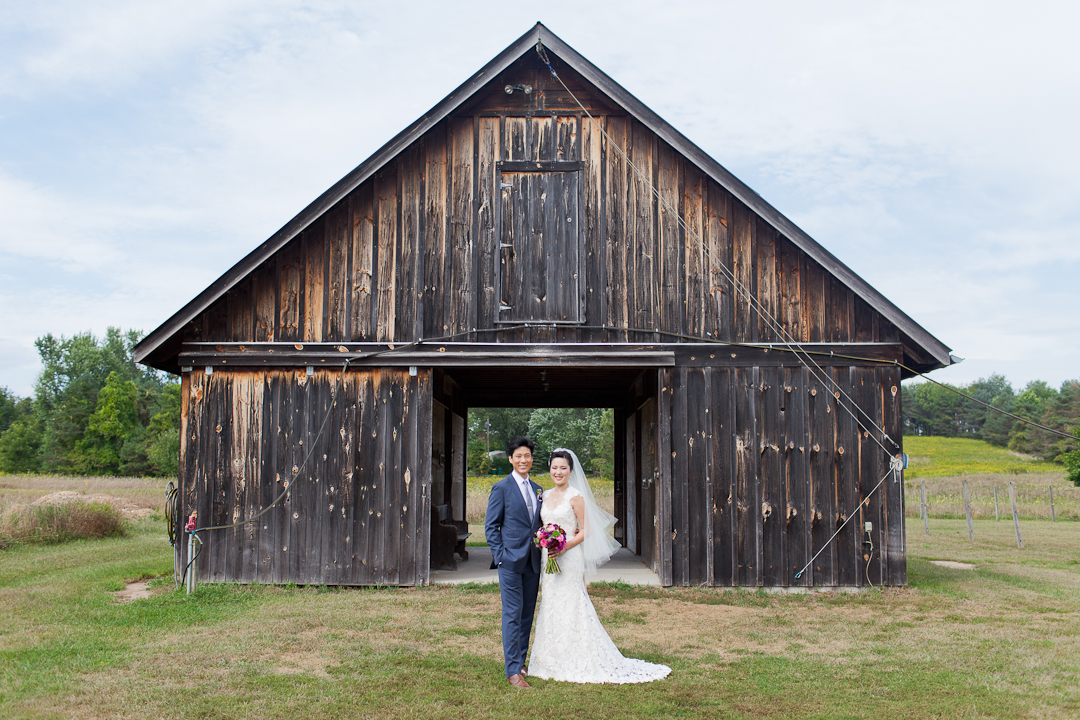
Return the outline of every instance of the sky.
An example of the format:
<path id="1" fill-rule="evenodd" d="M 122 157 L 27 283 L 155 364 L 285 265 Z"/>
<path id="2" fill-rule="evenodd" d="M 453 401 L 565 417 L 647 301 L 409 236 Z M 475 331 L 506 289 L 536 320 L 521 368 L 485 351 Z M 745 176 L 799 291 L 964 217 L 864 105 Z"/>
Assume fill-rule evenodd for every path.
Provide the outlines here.
<path id="1" fill-rule="evenodd" d="M 1035 379 L 1056 387 L 1080 374 L 1080 53 L 1075 51 L 1080 4 L 1067 2 L 722 2 L 428 2 L 299 2 L 267 0 L 148 2 L 5 0 L 0 18 L 0 359 L 0 386 L 29 397 L 40 369 L 35 338 L 117 328 L 152 331 L 327 189 L 540 21 L 772 204 L 964 360 L 930 377 L 959 385 L 1000 372 L 1019 390 Z"/>

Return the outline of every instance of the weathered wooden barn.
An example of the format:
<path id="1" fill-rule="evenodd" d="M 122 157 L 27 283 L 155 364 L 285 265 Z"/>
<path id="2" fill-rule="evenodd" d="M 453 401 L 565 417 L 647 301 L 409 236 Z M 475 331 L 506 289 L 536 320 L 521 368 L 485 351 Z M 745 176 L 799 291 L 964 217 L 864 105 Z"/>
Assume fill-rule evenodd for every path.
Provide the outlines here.
<path id="1" fill-rule="evenodd" d="M 178 527 L 193 508 L 201 525 L 228 525 L 252 517 L 285 496 L 254 523 L 205 533 L 196 571 L 201 581 L 411 585 L 429 582 L 436 508 L 450 521 L 464 518 L 466 425 L 469 407 L 608 407 L 616 409 L 616 536 L 672 585 L 849 586 L 906 583 L 901 485 L 889 478 L 871 495 L 901 447 L 901 377 L 951 364 L 949 350 L 749 188 L 539 23 L 308 207 L 141 342 L 135 356 L 141 363 L 182 375 L 183 408 Z M 186 563 L 186 547 L 177 543 L 177 564 Z M 796 573 L 823 547 L 818 559 L 798 578 Z M 548 72 L 539 43 L 559 78 Z"/>

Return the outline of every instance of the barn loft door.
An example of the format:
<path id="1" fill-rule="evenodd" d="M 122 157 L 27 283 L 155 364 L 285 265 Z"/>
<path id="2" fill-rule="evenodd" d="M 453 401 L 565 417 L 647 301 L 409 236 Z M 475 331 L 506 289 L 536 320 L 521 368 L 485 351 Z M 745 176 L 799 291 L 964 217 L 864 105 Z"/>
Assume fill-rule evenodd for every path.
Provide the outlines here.
<path id="1" fill-rule="evenodd" d="M 578 162 L 503 162 L 499 164 L 501 188 L 501 242 L 498 274 L 498 322 L 526 322 L 579 323 L 584 321 L 584 300 L 581 263 L 582 257 L 579 215 L 582 164 Z"/>

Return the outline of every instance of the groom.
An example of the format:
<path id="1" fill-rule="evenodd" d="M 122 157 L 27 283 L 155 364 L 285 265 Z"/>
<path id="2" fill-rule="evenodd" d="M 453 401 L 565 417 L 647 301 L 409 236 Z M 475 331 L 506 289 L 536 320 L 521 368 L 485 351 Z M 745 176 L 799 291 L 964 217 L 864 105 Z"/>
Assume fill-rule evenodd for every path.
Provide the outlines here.
<path id="1" fill-rule="evenodd" d="M 530 481 L 528 475 L 533 463 L 534 444 L 527 437 L 517 437 L 509 443 L 508 452 L 513 469 L 511 475 L 493 485 L 486 514 L 485 535 L 492 552 L 492 568 L 498 568 L 502 609 L 502 634 L 506 675 L 510 684 L 520 688 L 530 687 L 523 677 L 540 578 L 540 550 L 533 545 L 533 538 L 540 525 L 540 486 Z"/>

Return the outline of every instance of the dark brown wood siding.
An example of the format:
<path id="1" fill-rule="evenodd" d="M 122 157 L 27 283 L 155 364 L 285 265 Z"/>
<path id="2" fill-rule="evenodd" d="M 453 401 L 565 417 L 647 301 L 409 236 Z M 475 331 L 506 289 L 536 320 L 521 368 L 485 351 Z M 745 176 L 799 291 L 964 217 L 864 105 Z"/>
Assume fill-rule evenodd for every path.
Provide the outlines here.
<path id="1" fill-rule="evenodd" d="M 415 585 L 427 581 L 432 396 L 430 370 L 410 378 L 407 371 L 388 369 L 348 371 L 334 400 L 339 372 L 319 371 L 309 377 L 302 371 L 219 371 L 209 375 L 200 372 L 184 375 L 184 433 L 180 514 L 185 518 L 194 508 L 201 526 L 235 524 L 257 515 L 284 492 L 283 498 L 255 521 L 239 527 L 202 532 L 203 550 L 196 561 L 199 580 L 251 583 L 312 583 L 342 585 Z M 319 437 L 319 427 L 328 415 L 325 432 Z M 186 563 L 186 547 L 179 554 Z"/>
<path id="2" fill-rule="evenodd" d="M 683 366 L 667 372 L 671 383 L 669 451 L 658 453 L 671 459 L 672 487 L 670 521 L 673 585 L 816 586 L 904 584 L 906 579 L 900 487 L 888 474 L 890 455 L 846 410 L 854 399 L 869 417 L 858 416 L 863 426 L 880 425 L 897 439 L 899 410 L 898 373 L 892 368 L 838 366 L 821 370 L 792 366 L 729 368 Z M 826 549 L 800 577 L 794 577 L 823 545 Z M 831 544 L 827 541 L 852 513 L 856 515 Z M 840 385 L 827 387 L 815 377 L 830 377 Z M 874 550 L 867 568 L 868 538 L 873 538 Z M 869 536 L 863 528 L 866 521 L 874 523 Z"/>

